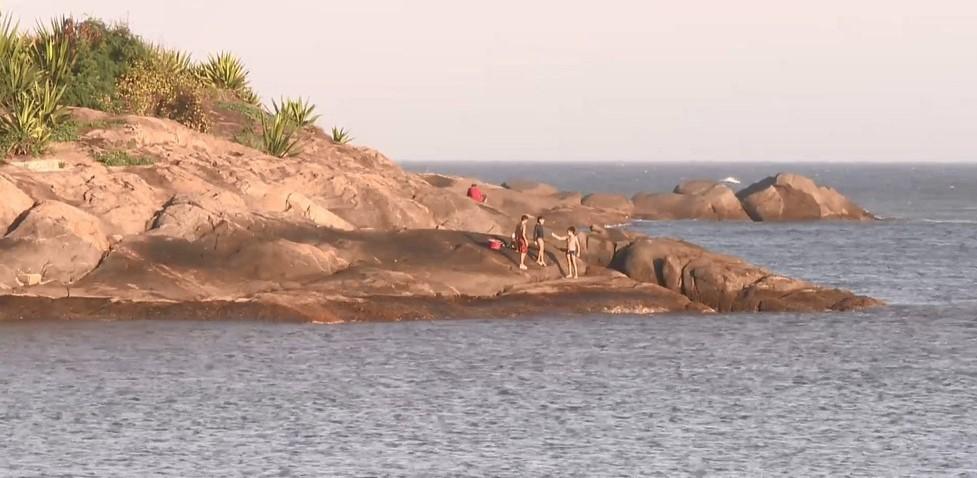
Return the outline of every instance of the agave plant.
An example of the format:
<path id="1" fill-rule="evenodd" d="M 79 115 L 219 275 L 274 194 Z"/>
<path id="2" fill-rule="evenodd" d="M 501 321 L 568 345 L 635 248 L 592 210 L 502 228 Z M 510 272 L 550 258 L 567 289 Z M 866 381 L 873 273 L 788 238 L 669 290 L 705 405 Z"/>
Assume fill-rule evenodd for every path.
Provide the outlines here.
<path id="1" fill-rule="evenodd" d="M 34 62 L 48 79 L 58 85 L 64 85 L 74 65 L 77 51 L 70 45 L 68 40 L 62 35 L 47 34 L 40 37 L 33 46 L 33 58 Z"/>
<path id="2" fill-rule="evenodd" d="M 275 116 L 281 115 L 298 127 L 303 128 L 314 124 L 321 115 L 314 114 L 315 106 L 307 100 L 301 98 L 295 99 L 291 99 L 283 98 L 280 103 L 272 101 Z"/>
<path id="3" fill-rule="evenodd" d="M 51 140 L 51 130 L 44 121 L 42 115 L 42 108 L 37 99 L 27 93 L 21 93 L 19 100 L 16 105 L 0 117 L 0 138 L 4 139 L 8 149 L 5 153 L 11 152 L 19 155 L 36 154 L 42 151 Z"/>
<path id="4" fill-rule="evenodd" d="M 150 48 L 151 58 L 161 70 L 169 74 L 176 75 L 180 75 L 188 73 L 193 69 L 193 65 L 191 56 L 188 52 L 167 49 L 159 45 L 152 45 Z"/>
<path id="5" fill-rule="evenodd" d="M 236 92 L 238 98 L 253 106 L 260 107 L 261 105 L 261 99 L 254 90 L 250 87 L 246 87 Z"/>
<path id="6" fill-rule="evenodd" d="M 288 156 L 293 156 L 299 153 L 298 140 L 295 136 L 296 132 L 296 128 L 292 122 L 282 114 L 278 113 L 271 117 L 261 116 L 262 132 L 262 139 L 264 150 L 269 154 L 281 158 Z"/>
<path id="7" fill-rule="evenodd" d="M 6 59 L 15 49 L 19 48 L 21 40 L 18 31 L 18 25 L 11 20 L 13 19 L 0 13 L 0 59 Z"/>
<path id="8" fill-rule="evenodd" d="M 332 141 L 337 144 L 346 144 L 350 142 L 354 139 L 350 136 L 349 132 L 342 128 L 333 127 L 331 130 Z"/>
<path id="9" fill-rule="evenodd" d="M 46 81 L 42 83 L 35 84 L 32 90 L 32 99 L 38 109 L 38 118 L 48 127 L 53 128 L 65 121 L 69 116 L 61 101 L 65 91 L 65 86 L 59 86 L 50 81 Z"/>
<path id="10" fill-rule="evenodd" d="M 0 106 L 11 108 L 17 103 L 21 95 L 29 93 L 34 86 L 41 81 L 42 77 L 40 70 L 34 65 L 29 55 L 21 43 L 10 48 L 7 55 L 0 58 Z"/>
<path id="11" fill-rule="evenodd" d="M 248 86 L 248 72 L 238 58 L 230 53 L 222 52 L 215 56 L 210 56 L 207 62 L 199 66 L 197 73 L 204 81 L 214 87 L 234 91 L 240 91 Z"/>

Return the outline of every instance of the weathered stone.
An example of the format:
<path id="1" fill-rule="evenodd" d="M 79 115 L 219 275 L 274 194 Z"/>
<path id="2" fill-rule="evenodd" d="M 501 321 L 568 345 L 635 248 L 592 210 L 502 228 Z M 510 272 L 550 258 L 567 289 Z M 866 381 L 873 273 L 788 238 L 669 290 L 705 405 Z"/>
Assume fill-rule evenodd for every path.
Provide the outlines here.
<path id="1" fill-rule="evenodd" d="M 633 210 L 634 206 L 630 199 L 622 195 L 595 193 L 584 196 L 581 202 L 585 206 L 602 209 L 606 209 L 620 211 L 626 214 L 631 214 Z"/>
<path id="2" fill-rule="evenodd" d="M 864 220 L 873 220 L 874 216 L 855 204 L 835 190 L 827 187 L 819 186 L 811 179 L 799 175 L 783 173 L 764 179 L 748 187 L 737 194 L 745 210 L 754 221 L 801 221 L 831 219 Z"/>
<path id="3" fill-rule="evenodd" d="M 64 284 L 69 283 L 85 275 L 97 266 L 111 245 L 98 219 L 72 206 L 54 201 L 43 201 L 31 208 L 13 230 L 0 240 L 0 283 L 9 288 L 19 285 L 18 276 L 25 274 L 39 274 L 44 281 L 53 281 Z"/>

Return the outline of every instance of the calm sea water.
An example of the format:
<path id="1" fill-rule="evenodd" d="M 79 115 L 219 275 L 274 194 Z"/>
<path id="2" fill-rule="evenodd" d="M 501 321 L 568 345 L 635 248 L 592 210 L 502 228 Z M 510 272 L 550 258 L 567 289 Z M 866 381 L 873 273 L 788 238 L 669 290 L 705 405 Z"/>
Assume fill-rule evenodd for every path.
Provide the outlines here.
<path id="1" fill-rule="evenodd" d="M 795 170 L 834 186 L 889 220 L 874 224 L 721 224 L 691 221 L 644 223 L 634 226 L 649 233 L 681 237 L 788 274 L 884 298 L 893 306 L 864 313 L 637 317 L 539 317 L 516 320 L 447 321 L 330 326 L 229 323 L 98 322 L 0 324 L 0 476 L 977 476 L 977 166 L 591 165 L 488 165 L 456 163 L 408 167 L 477 176 L 494 181 L 517 177 L 539 178 L 568 189 L 621 192 L 670 189 L 679 179 L 739 177 L 745 182 L 779 170 Z"/>

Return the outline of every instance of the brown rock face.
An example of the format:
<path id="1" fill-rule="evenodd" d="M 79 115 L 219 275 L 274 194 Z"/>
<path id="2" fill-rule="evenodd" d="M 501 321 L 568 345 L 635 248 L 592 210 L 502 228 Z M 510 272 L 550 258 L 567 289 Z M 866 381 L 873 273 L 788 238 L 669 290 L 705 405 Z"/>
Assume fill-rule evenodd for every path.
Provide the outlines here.
<path id="1" fill-rule="evenodd" d="M 634 206 L 630 199 L 621 195 L 596 193 L 583 196 L 581 203 L 585 206 L 595 208 L 619 211 L 625 214 L 631 214 L 634 208 Z"/>
<path id="2" fill-rule="evenodd" d="M 718 187 L 725 187 L 724 185 L 715 181 L 707 180 L 690 180 L 681 183 L 673 189 L 673 193 L 687 195 L 699 195 L 704 194 Z"/>
<path id="3" fill-rule="evenodd" d="M 40 274 L 39 283 L 56 282 L 60 284 L 68 284 L 79 279 L 97 266 L 110 245 L 98 219 L 74 207 L 55 201 L 44 201 L 31 208 L 19 223 L 14 226 L 13 230 L 0 240 L 0 288 L 10 289 L 21 286 L 25 282 L 23 274 Z"/>
<path id="4" fill-rule="evenodd" d="M 555 195 L 560 191 L 555 187 L 548 184 L 526 180 L 510 180 L 503 183 L 501 187 L 514 191 L 529 194 L 543 196 L 550 196 Z"/>
<path id="5" fill-rule="evenodd" d="M 583 257 L 589 262 L 602 267 L 609 267 L 618 251 L 626 247 L 634 240 L 635 236 L 623 229 L 616 228 L 607 229 L 596 227 L 588 232 L 582 234 Z"/>
<path id="6" fill-rule="evenodd" d="M 798 175 L 781 173 L 758 182 L 741 191 L 737 194 L 745 210 L 754 221 L 799 221 L 831 219 L 857 220 L 861 221 L 874 220 L 874 216 L 849 200 L 834 189 L 818 185 L 811 179 Z"/>
<path id="7" fill-rule="evenodd" d="M 10 181 L 4 177 L 0 175 L 0 238 L 4 235 L 17 218 L 25 211 L 31 208 L 34 203 L 33 199 L 22 191 Z"/>
<path id="8" fill-rule="evenodd" d="M 528 193 L 484 183 L 472 179 L 433 174 L 422 174 L 422 178 L 441 192 L 430 196 L 420 194 L 415 198 L 435 211 L 442 211 L 440 215 L 444 217 L 456 217 L 455 223 L 460 226 L 443 228 L 509 235 L 520 215 L 526 214 L 533 217 L 544 216 L 550 229 L 561 230 L 569 226 L 580 226 L 620 224 L 628 220 L 627 212 L 580 204 L 583 196 L 574 192 L 561 192 L 545 193 L 550 189 L 524 186 L 533 192 Z M 487 202 L 477 206 L 464 195 L 471 184 L 477 184 L 487 197 Z"/>
<path id="9" fill-rule="evenodd" d="M 691 244 L 671 239 L 639 239 L 616 253 L 611 266 L 637 281 L 655 283 L 684 295 L 693 301 L 707 305 L 718 311 L 812 311 L 847 310 L 879 305 L 878 301 L 836 289 L 821 288 L 804 282 L 777 275 L 733 257 L 712 253 Z"/>
<path id="10" fill-rule="evenodd" d="M 634 216 L 638 218 L 658 220 L 693 219 L 718 220 L 745 220 L 749 219 L 736 196 L 727 186 L 719 183 L 707 181 L 692 181 L 679 184 L 672 193 L 639 193 L 632 198 L 634 205 Z"/>

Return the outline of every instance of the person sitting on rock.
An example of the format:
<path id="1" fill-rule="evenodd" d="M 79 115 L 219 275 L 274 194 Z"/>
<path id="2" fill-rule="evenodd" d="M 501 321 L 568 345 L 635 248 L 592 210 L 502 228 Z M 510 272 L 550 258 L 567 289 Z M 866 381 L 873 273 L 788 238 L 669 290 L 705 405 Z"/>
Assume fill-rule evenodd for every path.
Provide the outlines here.
<path id="1" fill-rule="evenodd" d="M 544 229 L 545 218 L 541 216 L 537 218 L 537 222 L 534 228 L 534 241 L 537 246 L 538 250 L 536 263 L 542 267 L 546 267 L 545 256 L 545 227 Z"/>
<path id="2" fill-rule="evenodd" d="M 487 196 L 480 189 L 477 184 L 472 184 L 467 191 L 467 197 L 478 203 L 487 203 Z"/>
<path id="3" fill-rule="evenodd" d="M 554 233 L 552 235 L 555 239 L 566 241 L 566 254 L 568 265 L 568 272 L 565 278 L 572 279 L 579 278 L 578 271 L 577 258 L 579 254 L 579 241 L 577 236 L 575 227 L 570 226 L 567 230 L 567 236 L 561 236 Z"/>
<path id="4" fill-rule="evenodd" d="M 520 270 L 526 270 L 528 269 L 524 262 L 528 253 L 529 245 L 527 234 L 527 224 L 529 217 L 528 215 L 523 215 L 513 234 L 513 239 L 520 257 L 520 261 L 519 266 Z"/>

